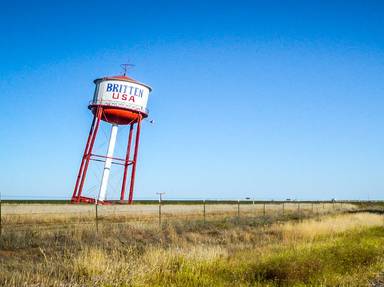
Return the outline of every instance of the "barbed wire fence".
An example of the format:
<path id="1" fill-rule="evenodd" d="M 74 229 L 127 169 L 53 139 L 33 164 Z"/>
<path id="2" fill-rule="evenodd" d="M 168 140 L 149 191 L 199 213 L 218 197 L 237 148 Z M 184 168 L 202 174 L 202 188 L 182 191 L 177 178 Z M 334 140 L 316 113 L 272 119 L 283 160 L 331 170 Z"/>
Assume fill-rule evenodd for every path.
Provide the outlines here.
<path id="1" fill-rule="evenodd" d="M 223 201 L 203 200 L 190 202 L 180 201 L 159 201 L 156 205 L 154 202 L 129 205 L 118 204 L 104 205 L 88 205 L 50 204 L 26 204 L 4 203 L 0 196 L 0 235 L 8 231 L 25 231 L 33 228 L 45 230 L 75 228 L 81 226 L 94 226 L 97 233 L 101 224 L 148 223 L 162 225 L 168 222 L 177 221 L 198 221 L 204 224 L 220 220 L 231 220 L 235 223 L 241 224 L 241 220 L 258 220 L 262 221 L 273 217 L 275 221 L 294 220 L 301 221 L 305 218 L 320 218 L 321 215 L 351 211 L 355 208 L 350 202 L 342 201 L 255 201 L 248 200 L 244 201 Z"/>

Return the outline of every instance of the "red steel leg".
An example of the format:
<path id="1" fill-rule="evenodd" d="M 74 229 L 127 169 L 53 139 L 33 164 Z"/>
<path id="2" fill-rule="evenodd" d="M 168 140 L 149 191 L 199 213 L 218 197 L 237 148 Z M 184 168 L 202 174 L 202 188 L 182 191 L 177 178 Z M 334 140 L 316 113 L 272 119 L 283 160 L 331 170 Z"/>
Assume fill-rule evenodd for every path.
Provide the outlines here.
<path id="1" fill-rule="evenodd" d="M 131 146 L 134 123 L 131 123 L 130 125 L 130 129 L 128 139 L 127 149 L 125 162 L 124 169 L 123 180 L 122 184 L 121 195 L 120 200 L 122 201 L 124 200 L 126 185 L 126 180 L 129 163 Z"/>
<path id="2" fill-rule="evenodd" d="M 95 141 L 99 126 L 101 118 L 102 112 L 102 108 L 98 108 L 96 112 L 96 123 L 88 149 L 85 160 L 84 167 L 81 177 L 80 184 L 78 189 L 78 193 L 76 196 L 76 201 L 79 202 L 83 187 L 90 159 L 93 147 Z"/>
<path id="3" fill-rule="evenodd" d="M 137 123 L 137 129 L 135 141 L 134 157 L 133 159 L 132 170 L 130 186 L 129 197 L 128 203 L 131 204 L 133 199 L 133 193 L 135 178 L 136 167 L 138 151 L 140 135 L 141 121 L 142 117 L 140 113 Z"/>
<path id="4" fill-rule="evenodd" d="M 82 159 L 78 174 L 74 190 L 71 201 L 75 201 L 77 193 L 80 180 L 81 176 L 83 172 L 84 163 L 85 163 L 86 156 L 88 152 L 90 141 L 93 135 L 96 118 L 96 114 L 95 112 L 91 126 L 88 137 L 86 145 Z"/>

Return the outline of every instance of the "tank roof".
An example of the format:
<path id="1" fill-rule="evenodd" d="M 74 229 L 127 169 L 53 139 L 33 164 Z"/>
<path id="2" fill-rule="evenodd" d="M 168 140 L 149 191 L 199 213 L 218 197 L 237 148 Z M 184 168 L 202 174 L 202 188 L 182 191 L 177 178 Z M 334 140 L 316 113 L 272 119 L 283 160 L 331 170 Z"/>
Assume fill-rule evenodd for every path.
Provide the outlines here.
<path id="1" fill-rule="evenodd" d="M 94 82 L 95 84 L 100 81 L 107 80 L 117 80 L 124 81 L 137 84 L 142 85 L 146 87 L 151 91 L 152 91 L 152 88 L 148 85 L 140 82 L 130 77 L 124 75 L 120 75 L 118 76 L 109 76 L 101 78 L 98 78 L 94 80 Z"/>

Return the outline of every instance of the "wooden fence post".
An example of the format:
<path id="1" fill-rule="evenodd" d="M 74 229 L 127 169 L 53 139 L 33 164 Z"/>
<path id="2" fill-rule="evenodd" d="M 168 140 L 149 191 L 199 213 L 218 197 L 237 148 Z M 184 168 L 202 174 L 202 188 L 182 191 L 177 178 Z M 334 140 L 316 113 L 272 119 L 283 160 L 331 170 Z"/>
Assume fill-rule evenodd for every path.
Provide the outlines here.
<path id="1" fill-rule="evenodd" d="M 237 209 L 237 216 L 239 220 L 240 218 L 240 200 L 238 200 Z"/>
<path id="2" fill-rule="evenodd" d="M 96 229 L 97 234 L 99 230 L 98 225 L 98 204 L 96 201 L 95 208 L 95 217 Z"/>
<path id="3" fill-rule="evenodd" d="M 204 224 L 206 221 L 206 202 L 207 201 L 203 200 L 203 214 Z"/>
<path id="4" fill-rule="evenodd" d="M 2 210 L 1 212 L 2 207 L 2 203 L 1 192 L 0 193 L 0 237 L 2 234 Z"/>
<path id="5" fill-rule="evenodd" d="M 298 215 L 300 221 L 301 219 L 301 215 L 300 202 L 298 202 Z"/>

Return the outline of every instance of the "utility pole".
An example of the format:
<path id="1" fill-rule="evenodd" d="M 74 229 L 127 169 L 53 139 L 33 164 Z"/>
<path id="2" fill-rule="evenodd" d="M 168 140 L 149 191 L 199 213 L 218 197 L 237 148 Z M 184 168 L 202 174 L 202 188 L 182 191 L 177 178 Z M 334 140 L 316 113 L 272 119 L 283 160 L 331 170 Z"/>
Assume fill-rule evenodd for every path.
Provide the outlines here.
<path id="1" fill-rule="evenodd" d="M 158 192 L 155 194 L 159 195 L 159 226 L 161 226 L 161 208 L 162 200 L 162 196 L 163 194 L 164 196 L 165 192 Z"/>
<path id="2" fill-rule="evenodd" d="M 251 199 L 251 197 L 247 197 L 245 198 L 246 202 L 251 202 L 251 200 L 252 200 L 252 205 L 253 205 L 252 207 L 254 207 L 254 202 L 255 201 Z M 247 210 L 246 208 L 245 210 Z M 253 209 L 254 208 L 252 208 L 252 209 Z"/>

